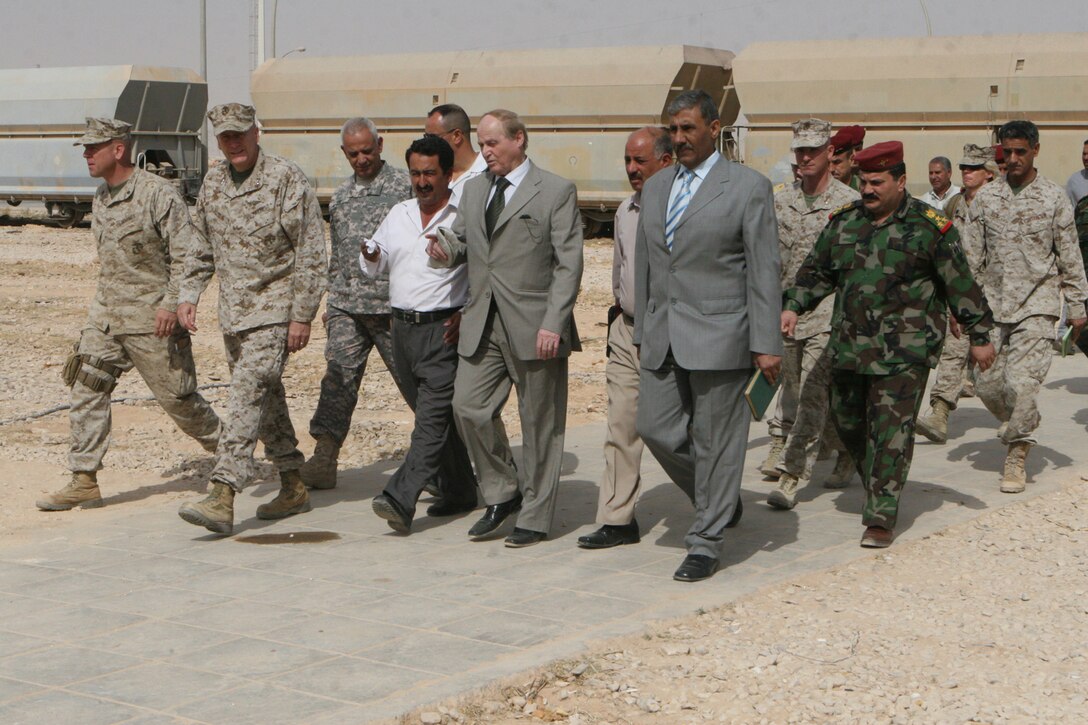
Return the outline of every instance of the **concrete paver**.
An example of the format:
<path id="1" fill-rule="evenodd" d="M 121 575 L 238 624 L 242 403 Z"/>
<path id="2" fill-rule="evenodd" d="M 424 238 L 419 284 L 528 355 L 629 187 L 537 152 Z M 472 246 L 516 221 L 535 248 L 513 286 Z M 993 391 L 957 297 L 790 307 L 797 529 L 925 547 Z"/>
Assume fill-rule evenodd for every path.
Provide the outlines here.
<path id="1" fill-rule="evenodd" d="M 559 503 L 551 539 L 535 547 L 508 551 L 500 539 L 471 543 L 465 534 L 477 515 L 432 521 L 421 514 L 411 537 L 397 535 L 371 513 L 369 502 L 396 466 L 393 461 L 341 473 L 339 489 L 313 493 L 314 512 L 283 521 L 265 523 L 252 517 L 257 505 L 275 493 L 275 483 L 262 483 L 238 498 L 236 536 L 221 539 L 187 525 L 176 516 L 176 500 L 136 510 L 117 505 L 80 513 L 68 528 L 32 534 L 30 541 L 0 546 L 0 722 L 160 723 L 359 722 L 386 717 L 555 659 L 575 656 L 591 640 L 636 631 L 649 621 L 722 604 L 766 585 L 874 553 L 859 549 L 861 487 L 829 492 L 816 483 L 800 492 L 797 509 L 780 513 L 763 504 L 771 485 L 754 471 L 768 444 L 763 423 L 752 424 L 743 494 L 746 512 L 739 527 L 728 532 L 722 570 L 710 581 L 690 586 L 671 581 L 691 518 L 690 505 L 647 454 L 644 463 L 645 491 L 638 509 L 642 544 L 601 551 L 577 550 L 576 536 L 593 529 L 604 425 L 569 431 Z M 1078 457 L 1088 419 L 1080 394 L 1088 391 L 1088 363 L 1079 357 L 1056 360 L 1040 400 L 1044 421 L 1028 462 L 1029 488 L 1022 497 L 997 491 L 1004 448 L 994 436 L 996 424 L 977 400 L 964 400 L 952 418 L 950 443 L 941 447 L 919 440 L 897 532 L 901 541 L 922 537 L 990 509 L 1054 490 L 1082 472 Z M 261 545 L 270 535 L 292 534 L 326 541 Z"/>

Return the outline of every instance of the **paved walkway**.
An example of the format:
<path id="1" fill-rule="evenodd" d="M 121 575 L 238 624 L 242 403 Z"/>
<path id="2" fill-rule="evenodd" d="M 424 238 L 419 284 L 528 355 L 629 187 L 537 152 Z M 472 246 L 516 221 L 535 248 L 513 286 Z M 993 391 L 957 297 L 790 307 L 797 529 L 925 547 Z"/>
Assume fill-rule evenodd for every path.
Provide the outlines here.
<path id="1" fill-rule="evenodd" d="M 122 504 L 74 514 L 71 527 L 38 534 L 31 543 L 0 547 L 0 723 L 355 723 L 388 717 L 557 658 L 575 656 L 592 640 L 638 630 L 651 620 L 687 614 L 795 576 L 873 553 L 858 548 L 860 487 L 837 491 L 809 488 L 793 512 L 772 511 L 763 502 L 771 486 L 754 473 L 768 441 L 763 423 L 753 426 L 744 488 L 745 516 L 728 539 L 723 570 L 707 582 L 688 586 L 671 581 L 691 514 L 687 502 L 648 457 L 644 464 L 647 489 L 639 506 L 643 543 L 594 553 L 576 549 L 576 536 L 593 529 L 603 425 L 569 430 L 562 488 L 552 539 L 524 550 L 505 549 L 500 540 L 476 544 L 465 537 L 475 515 L 442 522 L 421 518 L 410 538 L 394 535 L 369 507 L 393 466 L 385 464 L 343 473 L 338 490 L 315 493 L 313 513 L 271 524 L 253 519 L 255 506 L 272 495 L 274 484 L 256 486 L 238 499 L 240 525 L 231 539 L 208 536 L 177 518 L 175 501 L 137 511 Z M 944 447 L 919 443 L 900 521 L 900 540 L 916 539 L 1022 498 L 1000 494 L 996 487 L 1003 455 L 991 416 L 972 398 L 954 414 L 951 441 Z M 1041 441 L 1029 457 L 1029 497 L 1053 490 L 1082 471 L 1076 457 L 1088 427 L 1088 360 L 1056 359 L 1043 395 Z"/>

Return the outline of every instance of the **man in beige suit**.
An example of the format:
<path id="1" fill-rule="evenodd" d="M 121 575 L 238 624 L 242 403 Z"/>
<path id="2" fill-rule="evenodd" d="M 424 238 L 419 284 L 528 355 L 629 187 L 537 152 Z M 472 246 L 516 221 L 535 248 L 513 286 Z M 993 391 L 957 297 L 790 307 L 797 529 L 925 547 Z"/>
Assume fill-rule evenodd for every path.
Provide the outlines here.
<path id="1" fill-rule="evenodd" d="M 564 440 L 567 394 L 567 355 L 580 347 L 572 313 L 583 269 L 581 227 L 574 184 L 537 168 L 526 156 L 528 136 L 525 126 L 514 112 L 498 109 L 483 115 L 476 131 L 488 172 L 467 182 L 461 196 L 458 218 L 450 232 L 440 231 L 441 239 L 433 238 L 427 250 L 438 265 L 468 263 L 470 300 L 463 309 L 458 352 L 460 356 L 453 403 L 455 421 L 474 463 L 487 510 L 468 533 L 477 540 L 493 533 L 512 512 L 520 511 L 513 533 L 505 539 L 508 547 L 527 547 L 545 539 L 552 523 Z M 513 386 L 517 391 L 523 441 L 523 459 L 520 471 L 515 465 L 500 414 Z"/>

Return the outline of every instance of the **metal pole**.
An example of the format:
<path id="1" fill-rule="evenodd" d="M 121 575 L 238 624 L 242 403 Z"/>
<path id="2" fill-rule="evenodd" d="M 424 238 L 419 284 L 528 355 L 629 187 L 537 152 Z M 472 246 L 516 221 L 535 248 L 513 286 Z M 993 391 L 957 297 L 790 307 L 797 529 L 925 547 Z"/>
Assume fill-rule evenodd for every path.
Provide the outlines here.
<path id="1" fill-rule="evenodd" d="M 276 54 L 277 17 L 278 0 L 271 0 L 271 5 L 272 9 L 271 14 L 271 20 L 272 26 L 270 36 L 270 57 L 275 58 Z"/>
<path id="2" fill-rule="evenodd" d="M 200 0 L 200 74 L 205 83 L 208 84 L 207 73 L 207 5 L 206 0 Z M 207 155 L 208 143 L 207 120 L 203 116 L 201 122 L 200 142 L 201 146 L 199 164 L 201 178 L 207 167 Z"/>
<path id="3" fill-rule="evenodd" d="M 257 7 L 256 15 L 257 17 L 257 31 L 256 35 L 257 43 L 257 50 L 256 65 L 259 66 L 264 62 L 267 57 L 265 49 L 266 36 L 265 23 L 265 12 L 263 0 L 255 0 Z"/>

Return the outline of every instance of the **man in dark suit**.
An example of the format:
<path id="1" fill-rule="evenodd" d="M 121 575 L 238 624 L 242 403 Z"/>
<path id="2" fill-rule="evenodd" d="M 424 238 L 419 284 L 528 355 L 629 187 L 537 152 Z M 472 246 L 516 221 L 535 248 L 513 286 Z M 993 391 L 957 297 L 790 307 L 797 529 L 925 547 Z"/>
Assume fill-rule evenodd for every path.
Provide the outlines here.
<path id="1" fill-rule="evenodd" d="M 453 232 L 439 231 L 442 239 L 433 239 L 427 249 L 437 264 L 468 264 L 470 300 L 463 309 L 458 352 L 460 356 L 453 403 L 455 420 L 477 471 L 481 493 L 488 505 L 485 514 L 468 532 L 475 539 L 488 538 L 511 514 L 521 509 L 513 533 L 505 539 L 508 547 L 527 547 L 545 539 L 552 522 L 563 450 L 567 395 L 567 358 L 572 350 L 581 350 L 572 314 L 583 270 L 581 225 L 574 184 L 537 168 L 526 156 L 528 134 L 517 114 L 499 108 L 482 116 L 477 129 L 478 141 L 489 172 L 465 183 Z M 523 460 L 520 472 L 515 466 L 500 414 L 513 386 L 517 389 L 523 442 Z"/>
<path id="2" fill-rule="evenodd" d="M 750 418 L 742 393 L 754 367 L 774 382 L 781 366 L 782 342 L 779 327 L 781 300 L 777 227 L 771 183 L 762 175 L 723 158 L 714 148 L 720 129 L 717 107 L 704 91 L 687 91 L 668 104 L 669 128 L 679 164 L 674 171 L 658 173 L 645 183 L 636 249 L 635 344 L 640 346 L 640 402 L 637 427 L 648 448 L 696 507 L 695 519 L 684 541 L 689 553 L 673 577 L 682 582 L 709 578 L 717 570 L 724 530 L 739 518 L 739 496 Z"/>

